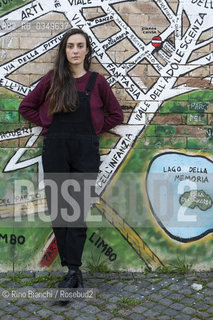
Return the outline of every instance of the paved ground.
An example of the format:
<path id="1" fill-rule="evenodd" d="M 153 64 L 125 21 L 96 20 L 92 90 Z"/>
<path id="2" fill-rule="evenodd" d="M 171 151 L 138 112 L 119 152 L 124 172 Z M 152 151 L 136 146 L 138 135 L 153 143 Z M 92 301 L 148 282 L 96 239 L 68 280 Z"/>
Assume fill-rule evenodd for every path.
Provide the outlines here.
<path id="1" fill-rule="evenodd" d="M 65 319 L 88 320 L 117 320 L 126 319 L 130 320 L 153 319 L 163 320 L 176 319 L 186 320 L 213 319 L 213 272 L 204 272 L 200 273 L 177 274 L 139 273 L 103 273 L 83 274 L 85 281 L 85 287 L 90 288 L 95 288 L 96 292 L 96 298 L 90 299 L 73 299 L 65 306 L 60 305 L 58 301 L 16 298 L 10 299 L 4 298 L 1 291 L 0 308 L 0 319 L 6 320 L 19 319 L 19 320 L 28 319 L 32 320 L 45 319 L 63 320 Z M 45 290 L 41 288 L 57 288 L 57 283 L 62 277 L 63 273 L 59 272 L 27 272 L 18 273 L 1 273 L 0 282 L 1 290 L 10 290 L 14 289 L 14 292 L 31 288 L 37 288 L 36 290 Z"/>

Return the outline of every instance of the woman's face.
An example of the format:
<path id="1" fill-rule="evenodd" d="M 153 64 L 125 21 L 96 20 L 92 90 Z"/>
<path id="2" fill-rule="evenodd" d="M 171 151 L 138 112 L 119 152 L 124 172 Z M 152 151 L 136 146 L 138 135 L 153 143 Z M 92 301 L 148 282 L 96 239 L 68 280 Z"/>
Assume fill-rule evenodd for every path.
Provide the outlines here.
<path id="1" fill-rule="evenodd" d="M 88 49 L 86 45 L 86 41 L 85 37 L 81 34 L 74 34 L 69 37 L 66 44 L 66 55 L 67 59 L 70 64 L 71 68 L 73 66 L 81 66 L 81 68 L 84 64 L 85 57 L 88 52 Z"/>

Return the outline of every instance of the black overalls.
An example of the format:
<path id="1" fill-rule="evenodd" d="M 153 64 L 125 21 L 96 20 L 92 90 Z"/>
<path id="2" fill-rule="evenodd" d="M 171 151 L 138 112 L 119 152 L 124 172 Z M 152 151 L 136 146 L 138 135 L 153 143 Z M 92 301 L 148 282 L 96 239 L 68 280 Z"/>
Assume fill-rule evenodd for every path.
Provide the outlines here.
<path id="1" fill-rule="evenodd" d="M 85 243 L 87 226 L 85 221 L 84 202 L 85 189 L 83 191 L 85 176 L 96 180 L 100 162 L 99 145 L 99 138 L 96 134 L 93 126 L 90 111 L 90 93 L 96 80 L 97 73 L 92 73 L 89 79 L 85 92 L 78 92 L 79 104 L 75 112 L 58 113 L 53 115 L 53 120 L 49 129 L 44 139 L 42 158 L 45 179 L 52 179 L 56 184 L 58 188 L 57 194 L 52 192 L 53 188 L 48 187 L 46 183 L 45 191 L 50 215 L 53 211 L 57 214 L 57 218 L 52 223 L 53 230 L 55 235 L 62 266 L 67 265 L 69 268 L 76 269 L 82 264 L 81 260 L 83 249 Z M 72 215 L 77 201 L 78 213 L 80 208 L 80 217 L 77 221 L 67 222 L 61 219 L 61 209 L 66 211 Z M 62 183 L 65 190 L 65 196 L 61 196 L 60 188 Z M 70 195 L 73 197 L 71 200 Z"/>

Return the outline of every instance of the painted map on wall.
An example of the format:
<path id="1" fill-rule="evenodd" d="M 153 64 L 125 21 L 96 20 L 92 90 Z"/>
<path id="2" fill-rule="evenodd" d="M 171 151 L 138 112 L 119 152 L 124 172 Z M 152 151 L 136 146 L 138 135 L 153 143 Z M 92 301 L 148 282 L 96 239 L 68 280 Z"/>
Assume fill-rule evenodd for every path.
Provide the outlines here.
<path id="1" fill-rule="evenodd" d="M 45 72 L 45 63 L 49 66 L 53 61 L 53 56 L 63 34 L 71 27 L 81 28 L 89 34 L 93 49 L 93 68 L 103 72 L 121 104 L 125 115 L 125 122 L 101 137 L 101 164 L 97 182 L 97 191 L 101 200 L 94 205 L 91 216 L 100 218 L 101 222 L 89 227 L 83 266 L 105 264 L 111 269 L 132 269 L 155 268 L 181 257 L 187 257 L 188 261 L 197 267 L 210 266 L 212 254 L 208 248 L 212 243 L 212 211 L 213 193 L 210 186 L 212 181 L 212 114 L 213 109 L 212 80 L 212 20 L 213 4 L 209 1 L 179 1 L 153 0 L 148 2 L 112 0 L 97 1 L 89 0 L 11 1 L 0 1 L 0 23 L 1 55 L 0 78 L 1 93 L 0 167 L 1 171 L 0 202 L 1 227 L 0 231 L 1 269 L 59 268 L 56 243 L 49 224 L 42 178 L 41 150 L 42 144 L 41 129 L 19 117 L 17 110 L 21 99 L 33 89 Z M 41 215 L 47 218 L 46 225 L 41 225 Z M 14 182 L 16 192 L 14 196 Z"/>

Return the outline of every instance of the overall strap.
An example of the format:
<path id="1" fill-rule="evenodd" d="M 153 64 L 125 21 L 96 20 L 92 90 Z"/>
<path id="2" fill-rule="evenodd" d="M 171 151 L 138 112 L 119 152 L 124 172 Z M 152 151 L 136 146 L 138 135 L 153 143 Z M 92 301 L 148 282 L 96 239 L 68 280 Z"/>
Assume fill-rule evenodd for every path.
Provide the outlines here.
<path id="1" fill-rule="evenodd" d="M 87 84 L 86 90 L 84 91 L 88 92 L 91 92 L 94 86 L 96 79 L 98 75 L 98 73 L 96 72 L 92 72 L 90 76 L 89 80 Z"/>

